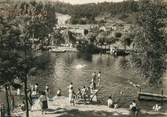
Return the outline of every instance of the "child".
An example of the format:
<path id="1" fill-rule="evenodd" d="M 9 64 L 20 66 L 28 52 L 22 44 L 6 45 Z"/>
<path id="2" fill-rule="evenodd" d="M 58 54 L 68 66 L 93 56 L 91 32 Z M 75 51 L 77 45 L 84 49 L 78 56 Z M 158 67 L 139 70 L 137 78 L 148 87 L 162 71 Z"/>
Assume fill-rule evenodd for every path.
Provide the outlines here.
<path id="1" fill-rule="evenodd" d="M 113 107 L 113 101 L 111 97 L 112 96 L 110 96 L 107 101 L 107 104 L 109 108 Z"/>

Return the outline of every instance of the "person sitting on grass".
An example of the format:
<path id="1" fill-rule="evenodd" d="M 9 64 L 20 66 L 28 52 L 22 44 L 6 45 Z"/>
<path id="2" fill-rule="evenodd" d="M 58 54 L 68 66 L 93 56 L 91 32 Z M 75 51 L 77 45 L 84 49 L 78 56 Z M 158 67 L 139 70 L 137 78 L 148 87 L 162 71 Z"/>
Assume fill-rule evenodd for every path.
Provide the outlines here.
<path id="1" fill-rule="evenodd" d="M 26 109 L 26 105 L 24 101 L 23 101 L 21 105 L 20 106 L 22 111 L 25 111 Z"/>
<path id="2" fill-rule="evenodd" d="M 131 115 L 134 117 L 137 117 L 139 113 L 140 110 L 137 106 L 137 104 L 135 100 L 133 100 L 129 107 L 131 111 Z"/>
<path id="3" fill-rule="evenodd" d="M 160 105 L 156 104 L 153 106 L 153 110 L 156 112 L 158 112 L 162 107 Z"/>

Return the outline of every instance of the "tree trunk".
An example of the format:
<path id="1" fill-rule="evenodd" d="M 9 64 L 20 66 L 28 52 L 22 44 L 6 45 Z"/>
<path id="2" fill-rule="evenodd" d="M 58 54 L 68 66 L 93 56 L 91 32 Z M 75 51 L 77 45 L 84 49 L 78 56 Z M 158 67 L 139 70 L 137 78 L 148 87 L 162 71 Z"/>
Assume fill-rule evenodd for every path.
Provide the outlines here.
<path id="1" fill-rule="evenodd" d="M 25 76 L 24 85 L 24 91 L 25 95 L 26 107 L 26 117 L 29 117 L 29 108 L 28 101 L 28 97 L 27 92 L 28 94 L 27 89 L 27 75 Z"/>
<path id="2" fill-rule="evenodd" d="M 15 104 L 14 95 L 12 95 L 11 86 L 9 86 L 9 91 L 8 89 L 9 93 L 9 96 L 11 100 L 11 104 L 10 102 L 11 105 L 10 108 L 11 106 L 10 110 L 13 111 L 15 106 Z"/>
<path id="3" fill-rule="evenodd" d="M 7 111 L 8 117 L 11 117 L 10 108 L 9 97 L 8 90 L 8 86 L 7 85 L 5 86 L 6 96 L 7 107 Z"/>

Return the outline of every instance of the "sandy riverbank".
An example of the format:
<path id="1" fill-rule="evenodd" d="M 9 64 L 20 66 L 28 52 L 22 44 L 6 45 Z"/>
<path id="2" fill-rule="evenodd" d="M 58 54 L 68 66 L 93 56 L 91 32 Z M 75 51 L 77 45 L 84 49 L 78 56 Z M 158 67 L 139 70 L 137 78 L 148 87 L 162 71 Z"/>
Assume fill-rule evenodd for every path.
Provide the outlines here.
<path id="1" fill-rule="evenodd" d="M 49 107 L 48 111 L 46 115 L 42 115 L 40 111 L 39 100 L 35 101 L 35 103 L 32 108 L 32 111 L 30 111 L 30 117 L 129 117 L 130 113 L 130 112 L 127 108 L 123 108 L 113 109 L 109 108 L 105 105 L 101 105 L 81 104 L 76 104 L 75 106 L 71 106 L 68 101 L 68 98 L 66 97 L 58 97 L 60 98 L 55 98 L 52 100 L 48 102 Z M 141 116 L 139 117 L 166 117 L 167 115 L 167 111 L 165 112 L 155 112 L 151 111 L 141 110 Z M 22 112 L 21 117 L 25 117 L 25 113 L 23 113 Z"/>

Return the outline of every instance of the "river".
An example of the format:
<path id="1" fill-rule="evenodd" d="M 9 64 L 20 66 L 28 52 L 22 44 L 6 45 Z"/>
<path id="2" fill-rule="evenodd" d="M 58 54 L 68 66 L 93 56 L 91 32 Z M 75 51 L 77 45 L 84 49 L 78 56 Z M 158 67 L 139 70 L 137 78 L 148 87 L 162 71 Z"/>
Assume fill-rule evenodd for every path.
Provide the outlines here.
<path id="1" fill-rule="evenodd" d="M 160 93 L 162 88 L 164 89 L 164 94 L 167 94 L 167 90 L 166 84 L 167 82 L 165 74 L 163 81 L 163 85 L 161 88 L 153 87 L 149 87 L 146 81 L 146 79 L 141 78 L 141 76 L 135 72 L 135 70 L 130 67 L 130 65 L 129 56 L 125 57 L 114 57 L 108 54 L 102 54 L 90 55 L 85 58 L 85 57 L 80 56 L 76 53 L 70 53 L 72 52 L 69 53 L 51 53 L 47 56 L 50 60 L 49 64 L 45 70 L 41 71 L 35 76 L 31 77 L 29 80 L 31 84 L 33 84 L 38 83 L 39 85 L 40 90 L 44 90 L 45 86 L 49 85 L 51 95 L 54 96 L 59 88 L 62 90 L 62 95 L 67 96 L 68 96 L 68 88 L 67 88 L 71 81 L 72 83 L 73 81 L 75 92 L 78 88 L 82 88 L 84 86 L 89 86 L 90 82 L 92 78 L 91 77 L 92 72 L 97 72 L 101 71 L 102 74 L 101 85 L 103 87 L 98 94 L 98 98 L 101 103 L 105 104 L 108 97 L 108 96 L 112 96 L 114 100 L 115 101 L 121 104 L 121 106 L 126 107 L 130 103 L 132 99 L 136 99 L 137 97 L 137 93 L 140 89 L 134 86 L 135 85 L 141 85 L 142 90 L 146 92 L 159 93 Z M 154 102 L 146 102 L 148 103 L 143 103 L 142 107 L 148 107 L 153 106 Z M 2 99 L 2 93 L 1 96 L 0 101 L 4 100 L 6 98 Z"/>
<path id="2" fill-rule="evenodd" d="M 131 100 L 136 98 L 139 88 L 135 87 L 134 84 L 137 85 L 141 85 L 143 91 L 156 93 L 160 93 L 161 92 L 161 88 L 153 87 L 149 87 L 146 82 L 146 80 L 140 77 L 140 75 L 135 72 L 136 71 L 128 66 L 130 66 L 129 57 L 114 57 L 110 55 L 106 54 L 98 54 L 90 56 L 86 58 L 80 56 L 79 57 L 77 53 L 51 53 L 49 57 L 50 57 L 50 63 L 47 70 L 41 72 L 37 77 L 33 77 L 32 76 L 31 81 L 33 84 L 38 83 L 41 90 L 43 90 L 46 84 L 50 87 L 52 96 L 53 95 L 55 95 L 59 87 L 62 91 L 62 95 L 68 96 L 68 88 L 67 88 L 71 81 L 72 83 L 73 81 L 75 92 L 78 88 L 82 88 L 84 86 L 89 86 L 91 79 L 91 73 L 101 71 L 102 73 L 102 80 L 101 84 L 103 87 L 100 91 L 98 95 L 100 102 L 105 103 L 105 101 L 110 95 L 114 98 L 115 102 L 119 100 L 122 104 L 123 105 L 127 105 Z M 163 92 L 166 93 L 166 90 Z"/>

